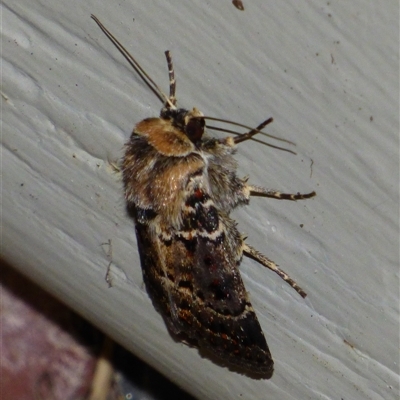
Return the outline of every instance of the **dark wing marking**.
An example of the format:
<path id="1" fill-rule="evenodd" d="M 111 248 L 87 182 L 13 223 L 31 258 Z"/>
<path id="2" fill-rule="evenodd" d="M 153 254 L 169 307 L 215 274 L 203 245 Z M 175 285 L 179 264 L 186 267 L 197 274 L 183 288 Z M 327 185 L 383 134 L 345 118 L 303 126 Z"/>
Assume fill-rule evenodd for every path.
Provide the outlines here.
<path id="1" fill-rule="evenodd" d="M 192 339 L 197 340 L 200 347 L 208 349 L 226 363 L 243 367 L 252 372 L 263 373 L 272 372 L 273 362 L 264 336 L 248 297 L 238 269 L 242 256 L 242 240 L 232 220 L 217 210 L 211 198 L 197 182 L 190 188 L 183 210 L 181 229 L 157 234 L 151 226 L 137 223 L 136 228 L 145 284 L 153 300 L 164 315 L 169 329 L 176 334 L 183 333 Z"/>

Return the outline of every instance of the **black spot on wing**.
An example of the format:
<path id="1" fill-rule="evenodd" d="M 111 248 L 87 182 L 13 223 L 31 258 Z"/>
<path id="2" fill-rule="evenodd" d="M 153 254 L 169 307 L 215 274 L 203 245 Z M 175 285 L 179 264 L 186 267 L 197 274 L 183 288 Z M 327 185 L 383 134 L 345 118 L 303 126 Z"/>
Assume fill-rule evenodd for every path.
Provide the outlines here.
<path id="1" fill-rule="evenodd" d="M 219 225 L 219 217 L 218 212 L 215 206 L 211 206 L 206 208 L 204 207 L 200 207 L 198 212 L 197 215 L 199 223 L 200 226 L 209 233 L 211 233 L 217 230 Z"/>
<path id="2" fill-rule="evenodd" d="M 183 228 L 186 232 L 194 230 L 203 231 L 210 233 L 214 232 L 218 229 L 219 223 L 219 218 L 218 211 L 214 204 L 210 200 L 210 196 L 201 189 L 195 189 L 191 195 L 187 199 L 185 203 L 187 209 L 184 218 Z"/>
<path id="3" fill-rule="evenodd" d="M 195 291 L 199 290 L 203 295 L 203 300 L 205 304 L 219 314 L 224 315 L 238 316 L 244 312 L 246 304 L 246 292 L 238 272 L 230 257 L 226 255 L 225 248 L 226 244 L 217 239 L 212 239 L 200 234 L 197 238 L 197 247 L 192 259 L 194 263 L 192 269 Z"/>

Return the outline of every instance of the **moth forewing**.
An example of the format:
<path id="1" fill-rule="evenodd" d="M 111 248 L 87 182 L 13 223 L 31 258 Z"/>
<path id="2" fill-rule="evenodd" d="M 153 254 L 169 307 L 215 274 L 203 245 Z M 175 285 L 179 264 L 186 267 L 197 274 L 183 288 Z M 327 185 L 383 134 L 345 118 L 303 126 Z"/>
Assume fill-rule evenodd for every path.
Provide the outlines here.
<path id="1" fill-rule="evenodd" d="M 242 135 L 217 139 L 205 134 L 205 120 L 214 119 L 224 122 L 228 121 L 205 116 L 195 108 L 188 110 L 176 107 L 175 86 L 175 76 L 170 52 L 166 52 L 170 83 L 169 98 L 165 95 L 137 62 L 94 15 L 91 16 L 144 80 L 164 103 L 159 117 L 147 118 L 136 125 L 126 146 L 122 164 L 123 181 L 127 206 L 134 219 L 144 281 L 155 306 L 161 313 L 171 333 L 182 335 L 196 342 L 199 347 L 217 358 L 218 362 L 250 375 L 271 377 L 273 369 L 273 361 L 263 333 L 249 299 L 239 271 L 243 253 L 274 271 L 305 298 L 305 293 L 294 281 L 273 262 L 246 243 L 229 214 L 238 206 L 248 204 L 251 195 L 259 195 L 278 199 L 297 200 L 313 197 L 315 192 L 304 194 L 285 194 L 248 184 L 246 179 L 237 176 L 237 163 L 233 156 L 237 143 L 251 139 L 271 122 L 271 118 Z M 244 125 L 228 122 L 239 127 Z"/>

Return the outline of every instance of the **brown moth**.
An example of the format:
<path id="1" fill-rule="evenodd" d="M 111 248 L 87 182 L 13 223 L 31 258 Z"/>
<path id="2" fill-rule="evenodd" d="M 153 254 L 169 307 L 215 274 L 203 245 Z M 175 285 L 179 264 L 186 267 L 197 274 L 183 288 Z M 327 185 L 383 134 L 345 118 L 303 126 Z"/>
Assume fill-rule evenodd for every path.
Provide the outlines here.
<path id="1" fill-rule="evenodd" d="M 264 336 L 239 272 L 239 267 L 244 254 L 275 272 L 305 298 L 306 293 L 284 272 L 273 262 L 246 243 L 230 216 L 231 211 L 241 205 L 248 204 L 251 195 L 259 195 L 276 199 L 297 200 L 313 197 L 317 193 L 299 194 L 287 194 L 248 184 L 246 179 L 239 178 L 236 173 L 237 164 L 233 156 L 236 151 L 236 144 L 251 139 L 273 120 L 268 118 L 254 130 L 239 124 L 205 116 L 195 108 L 188 110 L 176 107 L 174 70 L 170 53 L 166 52 L 170 82 L 170 95 L 166 96 L 127 51 L 93 14 L 95 21 L 164 104 L 159 117 L 147 118 L 137 124 L 125 148 L 122 169 L 127 207 L 134 220 L 145 285 L 156 307 L 161 313 L 171 333 L 185 336 L 223 364 L 248 374 L 268 377 L 272 375 L 273 361 Z M 245 134 L 224 130 L 239 135 L 219 139 L 209 136 L 205 131 L 207 119 L 225 122 L 251 129 Z"/>

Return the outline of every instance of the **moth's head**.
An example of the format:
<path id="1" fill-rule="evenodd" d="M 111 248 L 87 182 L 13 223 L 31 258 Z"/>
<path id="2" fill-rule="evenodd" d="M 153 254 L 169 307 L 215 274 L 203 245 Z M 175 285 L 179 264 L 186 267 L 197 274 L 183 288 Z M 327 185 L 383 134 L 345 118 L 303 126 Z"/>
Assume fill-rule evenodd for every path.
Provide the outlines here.
<path id="1" fill-rule="evenodd" d="M 190 111 L 182 108 L 178 109 L 173 109 L 168 107 L 164 107 L 161 111 L 160 118 L 170 120 L 173 126 L 181 130 L 189 139 L 192 143 L 197 144 L 201 139 L 204 133 L 205 127 L 205 121 L 202 117 L 205 115 L 195 108 Z"/>

